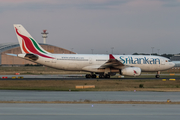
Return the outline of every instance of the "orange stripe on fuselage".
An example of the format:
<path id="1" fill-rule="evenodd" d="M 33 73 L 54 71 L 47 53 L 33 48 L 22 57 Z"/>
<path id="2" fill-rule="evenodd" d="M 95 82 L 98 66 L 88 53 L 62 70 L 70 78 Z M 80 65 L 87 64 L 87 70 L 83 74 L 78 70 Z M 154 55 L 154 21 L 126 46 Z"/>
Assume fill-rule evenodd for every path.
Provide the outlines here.
<path id="1" fill-rule="evenodd" d="M 29 53 L 25 47 L 24 44 L 24 40 L 22 38 L 22 47 L 25 53 Z"/>

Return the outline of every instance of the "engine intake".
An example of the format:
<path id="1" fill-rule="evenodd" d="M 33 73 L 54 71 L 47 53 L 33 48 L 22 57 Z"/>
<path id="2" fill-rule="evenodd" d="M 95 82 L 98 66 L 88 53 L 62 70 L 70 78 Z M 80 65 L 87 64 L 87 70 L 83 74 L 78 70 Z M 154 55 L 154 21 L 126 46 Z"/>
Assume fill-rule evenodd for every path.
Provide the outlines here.
<path id="1" fill-rule="evenodd" d="M 140 76 L 141 74 L 141 69 L 138 67 L 126 67 L 128 68 L 120 69 L 120 73 L 121 75 L 134 76 Z"/>

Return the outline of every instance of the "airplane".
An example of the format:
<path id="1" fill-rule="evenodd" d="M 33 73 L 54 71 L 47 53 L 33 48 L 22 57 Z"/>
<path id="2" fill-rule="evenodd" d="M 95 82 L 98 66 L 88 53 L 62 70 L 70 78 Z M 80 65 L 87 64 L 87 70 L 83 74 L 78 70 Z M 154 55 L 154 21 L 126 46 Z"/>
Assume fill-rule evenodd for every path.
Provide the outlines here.
<path id="1" fill-rule="evenodd" d="M 172 68 L 175 64 L 172 62 L 167 58 L 159 56 L 147 55 L 123 55 L 101 54 L 54 54 L 50 53 L 42 48 L 36 41 L 26 30 L 21 24 L 14 24 L 15 33 L 16 33 L 20 46 L 22 52 L 23 53 L 15 55 L 18 57 L 35 62 L 40 64 L 58 69 L 72 71 L 81 71 L 90 72 L 90 74 L 86 74 L 85 77 L 88 78 L 96 78 L 98 74 L 100 79 L 101 78 L 110 78 L 110 76 L 116 75 L 118 72 L 120 75 L 129 76 L 140 76 L 142 71 L 149 72 L 157 72 L 156 76 L 154 77 L 159 78 L 160 76 L 160 71 L 166 70 Z"/>

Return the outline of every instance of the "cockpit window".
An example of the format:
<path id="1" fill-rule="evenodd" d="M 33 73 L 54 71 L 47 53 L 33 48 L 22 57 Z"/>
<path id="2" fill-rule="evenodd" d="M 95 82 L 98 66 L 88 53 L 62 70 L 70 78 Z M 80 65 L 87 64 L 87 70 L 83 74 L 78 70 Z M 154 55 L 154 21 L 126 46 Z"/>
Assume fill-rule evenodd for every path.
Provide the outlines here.
<path id="1" fill-rule="evenodd" d="M 166 60 L 166 62 L 171 62 L 171 60 Z"/>

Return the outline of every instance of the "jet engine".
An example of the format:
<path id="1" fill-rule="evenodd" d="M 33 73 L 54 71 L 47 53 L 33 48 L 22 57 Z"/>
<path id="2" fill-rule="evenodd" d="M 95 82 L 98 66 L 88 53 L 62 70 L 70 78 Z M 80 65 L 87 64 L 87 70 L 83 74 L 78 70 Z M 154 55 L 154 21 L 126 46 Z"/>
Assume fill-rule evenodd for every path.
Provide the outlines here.
<path id="1" fill-rule="evenodd" d="M 141 74 L 141 69 L 138 67 L 126 67 L 128 68 L 124 68 L 119 70 L 121 75 L 134 76 L 140 76 Z"/>

